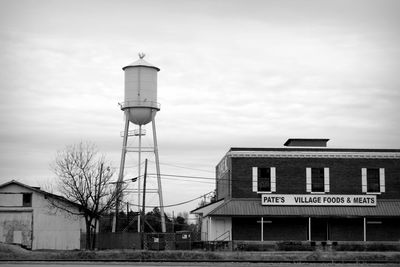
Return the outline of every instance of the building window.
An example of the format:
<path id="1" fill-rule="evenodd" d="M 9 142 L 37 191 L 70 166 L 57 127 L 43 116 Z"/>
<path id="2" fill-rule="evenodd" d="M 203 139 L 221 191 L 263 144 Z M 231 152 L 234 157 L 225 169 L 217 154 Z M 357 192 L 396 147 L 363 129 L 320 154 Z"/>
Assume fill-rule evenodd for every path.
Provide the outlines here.
<path id="1" fill-rule="evenodd" d="M 275 192 L 276 190 L 276 172 L 275 167 L 254 167 L 253 166 L 252 171 L 253 192 L 262 193 L 268 193 Z"/>
<path id="2" fill-rule="evenodd" d="M 367 169 L 367 192 L 380 192 L 379 177 L 379 169 Z"/>
<path id="3" fill-rule="evenodd" d="M 324 169 L 322 168 L 312 168 L 311 172 L 312 172 L 311 176 L 311 180 L 312 192 L 324 192 Z"/>
<path id="4" fill-rule="evenodd" d="M 23 201 L 22 206 L 25 207 L 31 207 L 32 205 L 32 194 L 30 193 L 23 193 L 23 199 L 22 203 Z"/>
<path id="5" fill-rule="evenodd" d="M 313 168 L 310 167 L 306 168 L 306 190 L 307 192 L 316 193 L 328 193 L 330 189 L 329 178 L 329 168 Z"/>
<path id="6" fill-rule="evenodd" d="M 367 193 L 381 193 L 385 192 L 385 169 L 383 168 L 362 168 L 362 192 Z"/>
<path id="7" fill-rule="evenodd" d="M 258 190 L 256 191 L 262 192 L 266 192 L 271 191 L 271 183 L 270 172 L 270 168 L 258 168 Z"/>

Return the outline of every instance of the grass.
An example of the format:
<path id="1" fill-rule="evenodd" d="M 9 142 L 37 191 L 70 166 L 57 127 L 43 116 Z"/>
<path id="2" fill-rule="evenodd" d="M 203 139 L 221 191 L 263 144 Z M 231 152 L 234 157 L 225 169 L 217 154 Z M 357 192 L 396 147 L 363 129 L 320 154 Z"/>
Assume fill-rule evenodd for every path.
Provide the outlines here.
<path id="1" fill-rule="evenodd" d="M 18 246 L 5 244 L 0 243 L 0 260 L 38 260 L 63 260 L 67 261 L 80 260 L 102 260 L 107 261 L 111 260 L 120 261 L 262 261 L 282 261 L 305 262 L 313 261 L 336 262 L 344 262 L 348 261 L 355 262 L 392 262 L 400 263 L 400 252 L 396 251 L 385 251 L 381 252 L 371 251 L 250 251 L 189 251 L 155 251 L 133 250 L 99 250 L 95 251 L 77 250 L 68 251 L 64 250 L 36 250 L 34 251 L 26 250 Z"/>

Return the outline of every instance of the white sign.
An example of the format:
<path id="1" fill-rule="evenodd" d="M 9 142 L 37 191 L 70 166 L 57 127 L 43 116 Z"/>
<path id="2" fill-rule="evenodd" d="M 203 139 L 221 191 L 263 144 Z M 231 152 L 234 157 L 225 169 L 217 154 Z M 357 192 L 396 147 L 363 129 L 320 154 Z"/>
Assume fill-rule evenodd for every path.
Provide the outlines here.
<path id="1" fill-rule="evenodd" d="M 320 194 L 300 194 L 296 195 L 288 194 L 261 194 L 261 201 L 262 205 L 279 206 L 376 206 L 377 201 L 376 199 L 376 195 L 342 195 Z"/>

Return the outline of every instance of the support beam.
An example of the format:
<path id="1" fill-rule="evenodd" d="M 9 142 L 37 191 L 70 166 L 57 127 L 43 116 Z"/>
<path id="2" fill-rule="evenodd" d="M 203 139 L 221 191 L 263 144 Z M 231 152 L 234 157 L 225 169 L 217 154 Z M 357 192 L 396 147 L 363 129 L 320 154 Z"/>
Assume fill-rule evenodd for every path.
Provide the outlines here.
<path id="1" fill-rule="evenodd" d="M 308 239 L 310 242 L 312 237 L 311 236 L 311 217 L 309 217 L 308 220 Z"/>
<path id="2" fill-rule="evenodd" d="M 138 232 L 140 232 L 141 224 L 141 220 L 140 216 L 141 212 L 141 149 L 142 149 L 141 147 L 142 125 L 139 125 L 139 137 L 138 135 L 139 140 L 138 149 L 139 149 L 138 156 L 138 176 L 137 180 L 138 186 L 138 222 L 137 226 Z"/>
<path id="3" fill-rule="evenodd" d="M 161 220 L 161 224 L 162 232 L 165 233 L 166 231 L 166 225 L 164 211 L 163 197 L 162 190 L 162 186 L 160 172 L 159 156 L 158 151 L 157 135 L 156 132 L 155 118 L 153 118 L 152 122 L 153 138 L 154 148 L 156 167 L 157 174 L 157 178 L 159 197 L 160 210 Z"/>
<path id="4" fill-rule="evenodd" d="M 117 197 L 116 202 L 116 207 L 112 225 L 112 232 L 116 232 L 117 228 L 117 224 L 119 209 L 120 202 L 122 199 L 122 195 L 121 188 L 123 180 L 124 172 L 125 161 L 127 149 L 127 142 L 129 130 L 129 116 L 128 111 L 124 111 L 125 117 L 125 125 L 124 129 L 123 142 L 121 156 L 121 160 L 120 165 L 119 174 L 116 186 Z"/>
<path id="5" fill-rule="evenodd" d="M 367 235 L 366 237 L 367 233 L 367 228 L 366 230 L 367 225 L 366 221 L 366 217 L 364 217 L 363 220 L 363 241 L 366 242 L 367 240 Z"/>
<path id="6" fill-rule="evenodd" d="M 261 241 L 264 241 L 263 234 L 264 236 L 264 220 L 262 216 L 261 219 Z"/>
<path id="7" fill-rule="evenodd" d="M 209 230 L 208 237 L 208 241 L 212 240 L 212 219 L 210 215 L 209 220 Z"/>
<path id="8" fill-rule="evenodd" d="M 268 224 L 272 223 L 272 220 L 264 220 L 264 217 L 261 217 L 261 220 L 260 220 L 256 222 L 261 224 L 260 228 L 261 226 L 260 230 L 261 228 L 261 236 L 260 240 L 263 241 L 264 241 L 264 224 Z"/>

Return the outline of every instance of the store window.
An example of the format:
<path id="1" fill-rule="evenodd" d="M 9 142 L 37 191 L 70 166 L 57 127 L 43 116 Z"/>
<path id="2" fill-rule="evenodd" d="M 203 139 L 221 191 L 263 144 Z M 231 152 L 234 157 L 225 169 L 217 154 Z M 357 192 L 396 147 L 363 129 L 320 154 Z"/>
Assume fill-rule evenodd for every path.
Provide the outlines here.
<path id="1" fill-rule="evenodd" d="M 313 168 L 310 167 L 306 168 L 306 188 L 307 192 L 316 193 L 328 193 L 330 188 L 329 181 L 329 168 Z"/>
<path id="2" fill-rule="evenodd" d="M 275 192 L 276 190 L 276 174 L 275 167 L 254 167 L 253 166 L 252 171 L 253 192 L 264 193 L 268 193 Z"/>
<path id="3" fill-rule="evenodd" d="M 385 169 L 383 168 L 362 168 L 362 192 L 367 193 L 381 193 L 385 192 Z"/>

